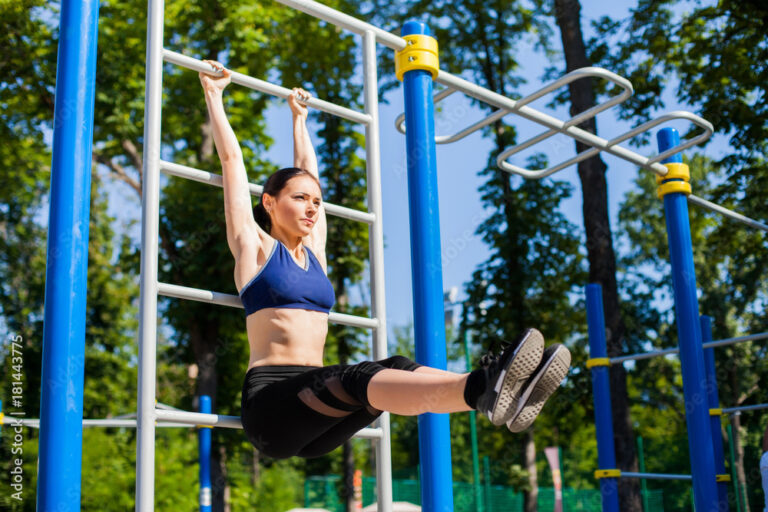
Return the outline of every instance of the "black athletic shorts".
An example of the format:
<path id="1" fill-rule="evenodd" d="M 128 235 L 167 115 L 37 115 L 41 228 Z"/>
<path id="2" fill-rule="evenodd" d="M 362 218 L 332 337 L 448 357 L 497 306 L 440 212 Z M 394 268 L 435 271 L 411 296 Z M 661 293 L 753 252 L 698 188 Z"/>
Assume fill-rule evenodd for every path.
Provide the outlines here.
<path id="1" fill-rule="evenodd" d="M 293 366 L 283 365 L 254 367 L 247 372 L 243 384 L 241 404 L 241 419 L 244 430 L 250 442 L 265 455 L 278 459 L 296 456 L 307 458 L 320 457 L 340 446 L 360 430 L 371 424 L 383 412 L 372 407 L 367 397 L 368 383 L 375 374 L 384 369 L 397 369 L 411 371 L 423 366 L 403 356 L 397 355 L 377 362 L 365 361 L 354 365 L 308 366 Z"/>

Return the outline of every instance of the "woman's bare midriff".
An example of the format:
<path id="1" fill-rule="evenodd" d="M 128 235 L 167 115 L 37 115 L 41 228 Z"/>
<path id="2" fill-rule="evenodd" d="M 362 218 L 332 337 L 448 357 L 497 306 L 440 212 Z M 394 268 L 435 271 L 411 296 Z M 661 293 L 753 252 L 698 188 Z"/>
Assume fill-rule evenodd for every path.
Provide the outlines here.
<path id="1" fill-rule="evenodd" d="M 323 351 L 328 329 L 328 314 L 318 311 L 288 308 L 264 308 L 248 316 L 246 320 L 250 351 L 248 369 L 256 366 L 279 365 L 314 366 L 323 366 Z"/>

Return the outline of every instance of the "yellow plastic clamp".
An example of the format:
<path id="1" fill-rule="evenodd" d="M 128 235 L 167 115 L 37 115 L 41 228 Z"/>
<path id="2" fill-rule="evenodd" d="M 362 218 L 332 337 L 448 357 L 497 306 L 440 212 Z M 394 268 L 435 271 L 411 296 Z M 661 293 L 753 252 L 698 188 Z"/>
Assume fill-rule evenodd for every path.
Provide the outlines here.
<path id="1" fill-rule="evenodd" d="M 723 414 L 721 408 L 711 408 L 713 409 L 709 409 L 709 415 L 712 416 L 720 416 Z"/>
<path id="2" fill-rule="evenodd" d="M 213 426 L 205 425 L 196 425 L 197 428 L 208 428 L 212 429 L 214 428 Z"/>
<path id="3" fill-rule="evenodd" d="M 687 164 L 679 163 L 669 163 L 664 164 L 668 170 L 667 175 L 663 176 L 656 175 L 656 181 L 658 185 L 657 191 L 657 195 L 661 200 L 666 194 L 679 192 L 688 195 L 692 192 L 691 186 L 689 182 L 690 178 L 689 168 Z"/>
<path id="4" fill-rule="evenodd" d="M 731 476 L 727 474 L 720 474 L 716 475 L 716 482 L 731 482 Z"/>
<path id="5" fill-rule="evenodd" d="M 605 357 L 606 358 L 592 358 L 587 360 L 586 365 L 586 369 L 590 369 L 597 366 L 604 366 L 609 367 L 611 364 L 609 358 Z"/>
<path id="6" fill-rule="evenodd" d="M 404 74 L 409 71 L 419 69 L 429 71 L 432 75 L 433 80 L 437 77 L 439 69 L 438 46 L 437 40 L 430 36 L 419 34 L 415 34 L 402 37 L 407 41 L 407 46 L 402 50 L 396 52 L 395 57 L 395 70 L 397 79 L 402 81 Z"/>
<path id="7" fill-rule="evenodd" d="M 621 470 L 617 469 L 601 469 L 594 471 L 594 475 L 596 479 L 609 478 L 621 478 Z"/>
<path id="8" fill-rule="evenodd" d="M 0 412 L 0 425 L 4 424 L 4 413 Z"/>

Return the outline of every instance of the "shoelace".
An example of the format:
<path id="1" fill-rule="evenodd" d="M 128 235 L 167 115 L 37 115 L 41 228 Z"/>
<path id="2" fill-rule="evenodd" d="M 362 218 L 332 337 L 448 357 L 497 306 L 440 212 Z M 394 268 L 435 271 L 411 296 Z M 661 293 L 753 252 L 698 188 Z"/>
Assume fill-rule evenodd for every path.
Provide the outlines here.
<path id="1" fill-rule="evenodd" d="M 501 343 L 495 342 L 492 344 L 495 346 L 501 345 L 501 349 L 498 353 L 494 352 L 493 347 L 484 355 L 480 358 L 479 365 L 484 368 L 489 368 L 498 362 L 502 354 L 506 348 L 513 345 L 515 343 L 504 340 L 501 340 Z"/>

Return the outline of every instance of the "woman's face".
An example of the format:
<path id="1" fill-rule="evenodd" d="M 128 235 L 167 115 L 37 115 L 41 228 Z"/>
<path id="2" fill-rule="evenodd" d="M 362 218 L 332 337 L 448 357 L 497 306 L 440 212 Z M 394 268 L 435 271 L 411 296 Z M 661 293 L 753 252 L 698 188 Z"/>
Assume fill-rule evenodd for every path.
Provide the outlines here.
<path id="1" fill-rule="evenodd" d="M 305 237 L 311 232 L 318 218 L 319 208 L 322 201 L 320 188 L 315 180 L 308 176 L 297 176 L 289 180 L 276 198 L 265 193 L 265 206 L 269 211 L 271 217 L 273 233 L 278 232 L 287 236 L 294 236 Z"/>

